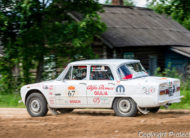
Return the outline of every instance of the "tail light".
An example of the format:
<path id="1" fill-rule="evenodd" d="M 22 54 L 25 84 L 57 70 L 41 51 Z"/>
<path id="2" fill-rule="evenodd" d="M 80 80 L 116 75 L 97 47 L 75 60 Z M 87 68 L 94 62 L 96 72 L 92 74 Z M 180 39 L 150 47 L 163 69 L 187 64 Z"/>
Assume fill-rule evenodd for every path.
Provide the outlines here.
<path id="1" fill-rule="evenodd" d="M 177 91 L 180 91 L 180 87 L 177 87 Z"/>
<path id="2" fill-rule="evenodd" d="M 169 90 L 167 89 L 163 90 L 161 90 L 160 92 L 160 96 L 161 95 L 169 94 Z"/>

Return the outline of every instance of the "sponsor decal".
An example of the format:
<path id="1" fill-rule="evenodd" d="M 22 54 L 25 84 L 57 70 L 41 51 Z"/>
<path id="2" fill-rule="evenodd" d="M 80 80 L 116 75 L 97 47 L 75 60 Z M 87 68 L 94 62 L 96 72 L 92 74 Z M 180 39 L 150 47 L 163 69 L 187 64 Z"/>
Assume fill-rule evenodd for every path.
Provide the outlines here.
<path id="1" fill-rule="evenodd" d="M 48 85 L 50 86 L 46 85 L 42 85 L 44 86 L 41 88 L 48 90 L 53 90 L 53 85 Z"/>
<path id="2" fill-rule="evenodd" d="M 73 97 L 75 93 L 75 87 L 73 86 L 69 86 L 68 89 L 68 95 L 69 97 Z"/>
<path id="3" fill-rule="evenodd" d="M 87 85 L 87 90 L 94 93 L 94 95 L 108 95 L 109 90 L 110 91 L 113 91 L 114 89 L 114 87 L 109 87 L 102 85 L 96 86 L 98 85 L 89 85 L 88 87 Z"/>
<path id="4" fill-rule="evenodd" d="M 105 68 L 105 66 L 93 66 L 91 67 L 91 71 L 94 71 L 92 72 L 97 71 L 107 71 Z"/>
<path id="5" fill-rule="evenodd" d="M 42 89 L 48 89 L 48 86 L 46 85 L 42 87 L 44 88 Z"/>
<path id="6" fill-rule="evenodd" d="M 53 99 L 49 99 L 49 103 L 52 104 L 54 104 L 54 100 Z"/>
<path id="7" fill-rule="evenodd" d="M 87 90 L 94 91 L 92 90 L 97 90 L 99 88 L 95 85 L 89 85 L 88 87 L 87 85 Z"/>
<path id="8" fill-rule="evenodd" d="M 148 90 L 149 93 L 154 93 L 155 92 L 155 88 L 154 87 L 150 87 Z"/>
<path id="9" fill-rule="evenodd" d="M 79 100 L 70 100 L 69 102 L 72 104 L 80 104 L 82 102 Z"/>
<path id="10" fill-rule="evenodd" d="M 108 98 L 104 97 L 96 97 L 94 98 L 93 99 L 93 103 L 96 104 L 101 104 L 99 103 L 103 104 L 107 104 L 108 102 Z"/>
<path id="11" fill-rule="evenodd" d="M 125 93 L 125 87 L 122 85 L 118 85 L 116 88 L 116 92 L 119 93 Z"/>
<path id="12" fill-rule="evenodd" d="M 161 80 L 166 80 L 167 78 L 166 77 L 162 77 L 162 78 L 159 79 Z"/>
<path id="13" fill-rule="evenodd" d="M 51 90 L 53 90 L 53 85 L 50 85 L 48 89 Z"/>
<path id="14" fill-rule="evenodd" d="M 49 92 L 49 95 L 53 95 L 53 92 Z"/>
<path id="15" fill-rule="evenodd" d="M 37 87 L 41 87 L 43 85 L 39 84 L 30 84 L 32 85 L 27 85 L 27 88 Z"/>
<path id="16" fill-rule="evenodd" d="M 106 91 L 94 91 L 94 95 L 108 95 L 108 92 Z"/>
<path id="17" fill-rule="evenodd" d="M 99 97 L 95 97 L 93 100 L 94 103 L 99 104 L 100 102 L 100 98 Z"/>
<path id="18" fill-rule="evenodd" d="M 69 104 L 69 100 L 68 102 L 67 100 L 63 103 L 68 104 Z"/>

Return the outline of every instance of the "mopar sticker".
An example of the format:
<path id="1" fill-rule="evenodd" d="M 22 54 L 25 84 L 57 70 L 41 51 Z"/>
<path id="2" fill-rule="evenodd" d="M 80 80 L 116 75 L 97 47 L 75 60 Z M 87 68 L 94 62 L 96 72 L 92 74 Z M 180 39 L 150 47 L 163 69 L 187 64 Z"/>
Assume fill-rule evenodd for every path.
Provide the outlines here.
<path id="1" fill-rule="evenodd" d="M 125 93 L 125 87 L 122 85 L 118 85 L 116 88 L 116 92 L 119 93 Z"/>

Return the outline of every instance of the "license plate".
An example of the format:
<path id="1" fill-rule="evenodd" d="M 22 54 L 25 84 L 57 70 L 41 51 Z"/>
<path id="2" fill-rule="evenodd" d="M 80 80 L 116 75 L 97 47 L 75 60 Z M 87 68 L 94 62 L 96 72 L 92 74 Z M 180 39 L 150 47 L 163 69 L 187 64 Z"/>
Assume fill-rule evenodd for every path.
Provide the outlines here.
<path id="1" fill-rule="evenodd" d="M 174 93 L 172 88 L 169 88 L 169 96 L 173 96 Z"/>

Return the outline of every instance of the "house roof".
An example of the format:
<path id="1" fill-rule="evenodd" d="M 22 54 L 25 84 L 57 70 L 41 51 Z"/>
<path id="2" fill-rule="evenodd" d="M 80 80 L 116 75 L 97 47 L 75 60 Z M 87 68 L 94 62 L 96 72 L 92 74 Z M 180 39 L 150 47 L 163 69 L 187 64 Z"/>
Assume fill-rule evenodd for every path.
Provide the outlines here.
<path id="1" fill-rule="evenodd" d="M 181 25 L 175 21 L 165 15 L 161 15 L 156 13 L 152 10 L 147 8 L 135 7 L 128 6 L 108 5 L 103 5 L 104 12 L 98 14 L 100 15 L 102 20 L 107 26 L 107 30 L 103 34 L 101 38 L 106 44 L 112 48 L 115 47 L 141 46 L 185 46 L 190 46 L 190 32 Z M 80 14 L 76 13 L 72 13 L 74 19 L 79 21 L 82 17 Z"/>
<path id="2" fill-rule="evenodd" d="M 171 47 L 170 49 L 174 52 L 175 52 L 182 55 L 187 57 L 190 58 L 190 47 Z"/>
<path id="3" fill-rule="evenodd" d="M 166 15 L 160 15 L 156 13 L 152 10 L 146 8 L 134 7 L 119 6 L 111 5 L 104 5 L 104 12 L 100 14 L 102 21 L 107 25 L 107 29 L 105 33 L 102 35 L 102 39 L 104 40 L 112 46 L 115 47 L 138 46 L 190 46 L 190 32 L 181 25 L 175 21 L 174 21 L 169 17 L 164 16 Z"/>
<path id="4" fill-rule="evenodd" d="M 170 46 L 172 51 L 176 52 L 185 56 L 190 57 L 190 32 L 181 25 L 169 17 L 156 13 L 152 10 L 147 8 L 135 7 L 112 5 L 103 5 L 104 11 L 105 12 L 99 13 L 103 22 L 107 25 L 107 30 L 102 34 L 101 40 L 105 43 L 111 48 L 135 46 Z M 79 20 L 83 17 L 75 12 L 73 17 L 75 20 Z"/>

